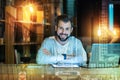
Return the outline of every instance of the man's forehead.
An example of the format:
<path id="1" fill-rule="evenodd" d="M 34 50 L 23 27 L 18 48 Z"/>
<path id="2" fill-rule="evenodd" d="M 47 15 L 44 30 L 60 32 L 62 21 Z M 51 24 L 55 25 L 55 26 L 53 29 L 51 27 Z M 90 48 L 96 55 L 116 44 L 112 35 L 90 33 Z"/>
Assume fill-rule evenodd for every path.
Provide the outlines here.
<path id="1" fill-rule="evenodd" d="M 67 22 L 59 21 L 58 26 L 61 27 L 63 26 L 64 28 L 64 26 L 69 27 L 71 27 L 71 22 L 69 21 Z"/>
<path id="2" fill-rule="evenodd" d="M 64 21 L 60 20 L 58 23 L 58 24 L 61 23 L 70 23 L 71 25 L 71 22 L 69 21 Z"/>

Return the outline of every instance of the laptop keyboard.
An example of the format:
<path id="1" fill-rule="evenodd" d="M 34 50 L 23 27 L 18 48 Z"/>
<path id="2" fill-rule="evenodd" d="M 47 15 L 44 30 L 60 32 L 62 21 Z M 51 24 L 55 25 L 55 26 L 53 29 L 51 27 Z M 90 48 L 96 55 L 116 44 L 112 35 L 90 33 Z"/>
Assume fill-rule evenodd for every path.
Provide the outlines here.
<path id="1" fill-rule="evenodd" d="M 81 78 L 80 80 L 120 80 L 120 75 L 107 75 L 103 74 L 101 75 L 81 75 L 80 79 Z"/>
<path id="2" fill-rule="evenodd" d="M 99 63 L 95 62 L 90 62 L 92 63 L 89 63 L 88 67 L 91 68 L 100 68 L 113 67 L 117 67 L 118 66 L 118 62 L 97 62 Z"/>

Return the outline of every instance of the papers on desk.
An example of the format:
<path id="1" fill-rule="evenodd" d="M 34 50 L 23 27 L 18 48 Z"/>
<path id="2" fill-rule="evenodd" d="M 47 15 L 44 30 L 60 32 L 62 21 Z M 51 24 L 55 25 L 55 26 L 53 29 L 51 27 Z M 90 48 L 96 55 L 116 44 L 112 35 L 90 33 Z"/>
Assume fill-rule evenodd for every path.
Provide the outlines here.
<path id="1" fill-rule="evenodd" d="M 50 64 L 54 67 L 81 67 L 77 64 L 65 63 L 59 63 L 61 64 L 55 63 L 57 64 Z"/>
<path id="2" fill-rule="evenodd" d="M 78 71 L 58 71 L 54 73 L 56 74 L 54 75 L 73 75 L 71 76 L 76 75 L 80 75 L 80 72 Z"/>
<path id="3" fill-rule="evenodd" d="M 33 69 L 38 68 L 42 68 L 42 66 L 36 65 L 28 65 L 27 68 L 35 68 Z"/>

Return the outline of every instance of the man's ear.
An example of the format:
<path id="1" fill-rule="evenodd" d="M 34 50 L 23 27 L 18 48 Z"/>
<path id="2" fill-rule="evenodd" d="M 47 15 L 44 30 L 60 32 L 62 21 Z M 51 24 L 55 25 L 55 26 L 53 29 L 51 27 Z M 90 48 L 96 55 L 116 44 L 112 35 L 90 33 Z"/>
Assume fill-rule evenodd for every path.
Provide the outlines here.
<path id="1" fill-rule="evenodd" d="M 73 26 L 71 29 L 71 34 L 73 30 Z"/>

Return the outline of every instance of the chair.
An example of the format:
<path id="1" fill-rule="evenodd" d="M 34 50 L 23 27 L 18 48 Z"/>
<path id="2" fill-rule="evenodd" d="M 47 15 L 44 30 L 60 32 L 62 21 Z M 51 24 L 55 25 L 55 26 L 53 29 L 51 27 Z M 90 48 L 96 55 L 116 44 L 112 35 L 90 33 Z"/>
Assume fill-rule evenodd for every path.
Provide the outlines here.
<path id="1" fill-rule="evenodd" d="M 16 64 L 20 64 L 21 62 L 20 58 L 20 54 L 18 53 L 16 49 L 15 50 L 15 62 Z"/>

